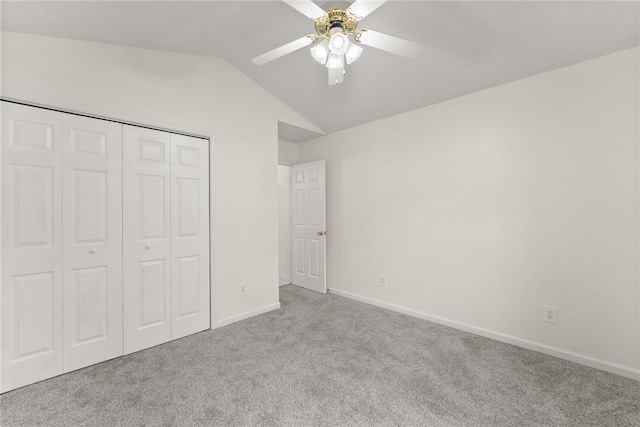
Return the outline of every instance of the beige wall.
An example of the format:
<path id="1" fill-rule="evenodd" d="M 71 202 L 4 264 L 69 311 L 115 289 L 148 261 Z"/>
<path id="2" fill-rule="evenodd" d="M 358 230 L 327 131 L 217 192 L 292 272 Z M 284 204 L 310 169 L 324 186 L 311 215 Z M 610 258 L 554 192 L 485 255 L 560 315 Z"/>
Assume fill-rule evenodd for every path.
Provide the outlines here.
<path id="1" fill-rule="evenodd" d="M 279 280 L 281 284 L 291 283 L 291 201 L 290 166 L 298 163 L 298 144 L 282 140 L 279 140 L 278 147 L 278 165 L 279 201 L 279 269 L 280 271 Z"/>
<path id="2" fill-rule="evenodd" d="M 213 207 L 213 251 L 214 309 L 217 319 L 233 319 L 240 315 L 267 307 L 275 308 L 278 303 L 278 186 L 276 169 L 278 161 L 277 121 L 281 120 L 295 125 L 314 129 L 311 124 L 223 60 L 214 58 L 12 33 L 2 33 L 2 95 L 9 96 L 93 114 L 99 114 L 179 130 L 194 130 L 214 138 L 212 175 Z M 246 296 L 239 296 L 239 284 L 246 282 Z"/>
<path id="3" fill-rule="evenodd" d="M 291 167 L 279 165 L 278 170 L 279 202 L 279 276 L 280 284 L 286 284 L 291 283 L 291 225 Z"/>
<path id="4" fill-rule="evenodd" d="M 638 375 L 639 362 L 638 143 L 638 47 L 330 135 L 299 145 L 300 162 L 327 159 L 328 227 L 328 288 L 455 323 L 506 337 L 586 362 L 592 359 L 627 374 Z M 557 307 L 558 325 L 543 323 L 543 303 Z M 388 274 L 388 288 L 378 287 L 379 273 Z"/>
<path id="5" fill-rule="evenodd" d="M 286 141 L 280 140 L 278 144 L 278 165 L 286 165 L 290 166 L 298 163 L 298 144 Z"/>

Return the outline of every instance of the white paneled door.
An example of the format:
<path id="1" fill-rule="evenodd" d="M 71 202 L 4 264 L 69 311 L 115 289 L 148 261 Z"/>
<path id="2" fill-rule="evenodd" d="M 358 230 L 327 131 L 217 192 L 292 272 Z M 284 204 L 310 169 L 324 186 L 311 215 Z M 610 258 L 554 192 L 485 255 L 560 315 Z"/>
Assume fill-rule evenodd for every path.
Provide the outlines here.
<path id="1" fill-rule="evenodd" d="M 63 222 L 63 284 L 64 293 L 63 314 L 64 368 L 66 372 L 116 357 L 123 354 L 122 329 L 122 124 L 74 115 L 63 114 Z"/>
<path id="2" fill-rule="evenodd" d="M 209 328 L 210 321 L 209 312 L 209 161 L 208 142 L 201 139 L 171 134 L 171 236 L 172 340 Z"/>
<path id="3" fill-rule="evenodd" d="M 170 191 L 171 175 L 171 142 L 169 133 L 126 125 L 123 127 L 123 227 L 124 261 L 123 265 L 124 329 L 124 353 L 126 354 L 166 342 L 171 340 L 171 197 Z"/>
<path id="4" fill-rule="evenodd" d="M 2 259 L 1 296 L 2 312 L 1 345 L 1 376 L 2 392 L 63 373 L 62 329 L 62 113 L 2 102 Z"/>
<path id="5" fill-rule="evenodd" d="M 292 283 L 319 292 L 326 293 L 326 268 L 325 264 L 326 252 L 326 209 L 325 160 L 295 165 L 291 168 L 292 190 Z"/>
<path id="6" fill-rule="evenodd" d="M 0 393 L 201 331 L 210 328 L 210 283 L 209 140 L 3 101 L 0 170 L 1 205 L 0 326 Z"/>

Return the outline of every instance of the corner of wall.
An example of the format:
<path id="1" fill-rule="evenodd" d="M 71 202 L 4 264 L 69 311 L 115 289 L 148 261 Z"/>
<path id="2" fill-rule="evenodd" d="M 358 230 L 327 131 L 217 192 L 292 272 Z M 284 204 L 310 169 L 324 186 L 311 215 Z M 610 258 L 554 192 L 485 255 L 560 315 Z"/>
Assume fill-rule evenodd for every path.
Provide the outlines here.
<path id="1" fill-rule="evenodd" d="M 298 163 L 299 155 L 299 144 L 294 143 L 282 140 L 278 140 L 278 165 L 290 166 Z"/>

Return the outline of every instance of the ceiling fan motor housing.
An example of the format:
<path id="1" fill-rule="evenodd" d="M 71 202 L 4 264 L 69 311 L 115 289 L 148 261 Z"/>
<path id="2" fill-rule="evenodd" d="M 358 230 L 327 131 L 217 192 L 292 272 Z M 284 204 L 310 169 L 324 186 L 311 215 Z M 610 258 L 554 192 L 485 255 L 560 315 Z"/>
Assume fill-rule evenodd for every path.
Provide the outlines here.
<path id="1" fill-rule="evenodd" d="M 342 8 L 335 8 L 328 10 L 324 16 L 315 20 L 316 31 L 320 37 L 329 38 L 331 34 L 331 30 L 337 28 L 341 29 L 347 35 L 353 35 L 356 29 L 358 20 L 354 15 L 347 10 Z"/>

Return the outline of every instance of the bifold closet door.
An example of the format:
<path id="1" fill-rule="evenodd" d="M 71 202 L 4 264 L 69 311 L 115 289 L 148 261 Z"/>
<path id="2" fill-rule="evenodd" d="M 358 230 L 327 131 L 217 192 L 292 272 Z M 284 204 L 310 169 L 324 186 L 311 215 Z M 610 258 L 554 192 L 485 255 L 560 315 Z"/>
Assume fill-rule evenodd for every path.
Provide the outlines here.
<path id="1" fill-rule="evenodd" d="M 2 315 L 1 342 L 1 370 L 2 392 L 63 373 L 62 330 L 62 139 L 62 113 L 2 102 L 2 279 L 1 293 Z"/>
<path id="2" fill-rule="evenodd" d="M 170 223 L 170 147 L 170 133 L 124 125 L 123 130 L 123 285 L 124 311 L 124 353 L 126 354 L 166 342 L 171 339 L 171 246 Z"/>
<path id="3" fill-rule="evenodd" d="M 63 318 L 64 368 L 66 372 L 104 361 L 123 354 L 122 319 L 122 124 L 74 115 L 64 114 L 63 119 L 63 256 Z"/>
<path id="4" fill-rule="evenodd" d="M 171 244 L 172 274 L 172 339 L 176 339 L 193 333 L 208 329 L 210 324 L 209 305 L 209 162 L 208 141 L 196 138 L 171 134 L 171 227 L 172 239 Z"/>

